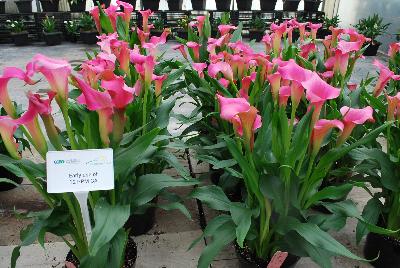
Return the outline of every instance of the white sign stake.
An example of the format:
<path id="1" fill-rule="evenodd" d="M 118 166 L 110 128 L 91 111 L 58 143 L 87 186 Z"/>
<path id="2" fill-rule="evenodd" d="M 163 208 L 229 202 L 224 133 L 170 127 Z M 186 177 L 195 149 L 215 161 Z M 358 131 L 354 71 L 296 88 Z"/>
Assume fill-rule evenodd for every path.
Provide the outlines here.
<path id="1" fill-rule="evenodd" d="M 91 235 L 92 231 L 90 219 L 89 212 L 87 204 L 88 192 L 76 192 L 74 194 L 78 201 L 81 209 L 82 219 L 83 217 L 84 226 L 86 234 L 87 242 L 90 243 Z"/>

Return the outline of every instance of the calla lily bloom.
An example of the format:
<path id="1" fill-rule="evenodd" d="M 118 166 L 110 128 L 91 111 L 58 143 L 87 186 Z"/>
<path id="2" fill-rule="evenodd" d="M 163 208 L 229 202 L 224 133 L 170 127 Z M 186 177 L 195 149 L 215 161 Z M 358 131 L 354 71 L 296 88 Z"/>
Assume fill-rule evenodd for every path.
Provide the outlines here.
<path id="1" fill-rule="evenodd" d="M 230 84 L 229 80 L 228 80 L 224 78 L 220 78 L 218 81 L 223 87 L 228 88 L 229 84 Z"/>
<path id="2" fill-rule="evenodd" d="M 226 79 L 232 82 L 233 80 L 233 72 L 231 67 L 228 63 L 224 62 L 219 62 L 215 63 L 211 63 L 208 68 L 208 73 L 212 78 L 216 78 L 219 72 L 220 73 L 221 72 Z"/>
<path id="3" fill-rule="evenodd" d="M 50 85 L 52 91 L 56 93 L 56 100 L 60 106 L 60 101 L 65 102 L 68 97 L 68 78 L 71 73 L 72 68 L 68 61 L 64 60 L 56 59 L 47 57 L 41 54 L 36 54 L 33 59 L 29 64 L 28 68 L 34 72 L 39 72 L 43 74 L 46 78 Z"/>
<path id="4" fill-rule="evenodd" d="M 257 76 L 252 75 L 257 73 L 254 73 L 253 72 L 251 76 L 247 76 L 242 78 L 241 82 L 241 88 L 238 93 L 238 97 L 241 97 L 246 99 L 247 101 L 249 98 L 249 89 L 251 85 L 251 83 L 255 81 L 256 77 Z"/>
<path id="5" fill-rule="evenodd" d="M 143 30 L 145 33 L 149 33 L 148 21 L 150 16 L 154 14 L 153 13 L 150 9 L 146 10 L 140 10 L 139 12 L 142 16 L 143 19 L 142 24 Z"/>
<path id="6" fill-rule="evenodd" d="M 278 101 L 279 90 L 281 86 L 281 77 L 280 73 L 277 72 L 267 76 L 268 81 L 269 81 L 271 86 L 271 90 L 273 97 L 276 102 Z"/>
<path id="7" fill-rule="evenodd" d="M 338 41 L 338 37 L 344 30 L 341 28 L 336 28 L 332 26 L 331 27 L 330 25 L 329 30 L 331 30 L 332 34 L 331 39 L 333 44 L 336 45 Z"/>
<path id="8" fill-rule="evenodd" d="M 109 134 L 112 132 L 113 127 L 113 123 L 111 118 L 113 111 L 113 104 L 111 96 L 106 92 L 101 92 L 96 90 L 92 88 L 82 80 L 76 77 L 72 77 L 73 80 L 77 87 L 81 90 L 82 94 L 77 98 L 77 102 L 86 106 L 88 110 L 95 111 L 99 114 L 99 127 L 100 137 L 104 145 L 107 146 L 110 144 Z"/>
<path id="9" fill-rule="evenodd" d="M 116 57 L 119 63 L 119 68 L 125 72 L 127 75 L 129 72 L 130 52 L 129 46 L 127 42 L 118 40 L 114 41 L 112 41 L 111 46 L 113 53 Z"/>
<path id="10" fill-rule="evenodd" d="M 104 88 L 111 97 L 114 108 L 115 107 L 119 109 L 124 109 L 127 105 L 133 101 L 134 97 L 134 89 L 126 85 L 123 77 L 119 76 L 114 76 L 112 80 L 102 80 L 101 83 L 101 87 Z"/>
<path id="11" fill-rule="evenodd" d="M 379 68 L 379 77 L 377 81 L 376 85 L 374 89 L 373 94 L 375 97 L 379 96 L 389 81 L 390 79 L 399 80 L 400 80 L 400 76 L 398 75 L 394 75 L 394 73 L 387 67 L 382 64 L 377 60 L 375 60 L 373 64 L 377 67 Z"/>
<path id="12" fill-rule="evenodd" d="M 230 25 L 218 25 L 218 31 L 219 31 L 221 36 L 223 36 L 230 33 L 231 30 L 236 30 L 237 28 L 236 26 Z"/>
<path id="13" fill-rule="evenodd" d="M 4 144 L 10 156 L 15 159 L 20 159 L 21 157 L 18 151 L 18 145 L 15 140 L 14 138 L 14 134 L 18 126 L 18 124 L 11 117 L 7 116 L 0 116 L 0 134 Z"/>
<path id="14" fill-rule="evenodd" d="M 177 50 L 179 50 L 184 58 L 187 60 L 187 54 L 185 50 L 185 46 L 183 44 L 179 44 L 174 46 L 173 45 L 172 49 Z"/>
<path id="15" fill-rule="evenodd" d="M 322 27 L 322 24 L 320 23 L 317 24 L 309 23 L 308 27 L 311 29 L 311 36 L 314 41 L 316 38 L 317 33 L 318 29 Z"/>
<path id="16" fill-rule="evenodd" d="M 18 125 L 24 125 L 29 132 L 31 136 L 33 145 L 44 159 L 48 150 L 46 140 L 41 129 L 38 118 L 39 112 L 49 112 L 47 111 L 43 111 L 43 106 L 39 106 L 34 102 L 32 96 L 29 100 L 29 104 L 28 109 L 21 117 L 15 120 Z"/>
<path id="17" fill-rule="evenodd" d="M 234 119 L 234 118 L 237 114 L 242 112 L 246 112 L 250 109 L 250 105 L 246 99 L 242 98 L 226 98 L 220 95 L 216 95 L 220 105 L 220 116 L 221 118 L 230 122 L 233 123 Z"/>
<path id="18" fill-rule="evenodd" d="M 269 53 L 271 52 L 272 48 L 272 40 L 271 36 L 267 33 L 268 34 L 264 35 L 261 41 L 265 44 L 265 47 L 266 53 L 270 54 Z"/>
<path id="19" fill-rule="evenodd" d="M 299 30 L 300 34 L 300 36 L 299 37 L 301 41 L 304 41 L 305 34 L 306 30 L 306 26 L 310 23 L 306 22 L 307 23 L 301 23 L 296 21 L 295 23 Z"/>
<path id="20" fill-rule="evenodd" d="M 59 133 L 54 123 L 54 119 L 51 113 L 51 102 L 55 96 L 54 92 L 51 91 L 47 93 L 48 97 L 47 99 L 43 99 L 39 94 L 34 94 L 30 92 L 28 94 L 29 102 L 34 108 L 40 116 L 42 118 L 46 131 L 48 137 L 53 146 L 58 150 L 63 150 Z"/>
<path id="21" fill-rule="evenodd" d="M 400 52 L 400 42 L 398 43 L 393 43 L 389 45 L 389 49 L 388 53 L 389 57 L 393 59 L 394 58 L 396 54 Z"/>
<path id="22" fill-rule="evenodd" d="M 348 83 L 347 86 L 350 91 L 355 91 L 356 90 L 358 85 L 356 84 L 358 83 Z"/>
<path id="23" fill-rule="evenodd" d="M 316 43 L 307 43 L 309 44 L 302 45 L 301 48 L 300 56 L 306 59 L 308 58 L 310 53 L 313 52 L 315 52 L 317 48 L 315 44 Z"/>
<path id="24" fill-rule="evenodd" d="M 341 115 L 342 113 L 343 118 L 344 128 L 342 134 L 339 138 L 337 142 L 338 146 L 344 143 L 348 138 L 356 125 L 360 125 L 366 123 L 364 122 L 369 121 L 373 122 L 374 121 L 373 114 L 373 110 L 370 106 L 360 109 L 351 108 L 346 106 L 343 106 L 340 110 Z"/>
<path id="25" fill-rule="evenodd" d="M 127 26 L 129 27 L 129 25 L 131 18 L 132 13 L 134 9 L 134 7 L 130 4 L 126 2 L 117 0 L 116 2 L 119 6 L 123 7 L 123 18 Z"/>
<path id="26" fill-rule="evenodd" d="M 167 42 L 167 38 L 170 33 L 171 35 L 171 30 L 169 28 L 165 28 L 162 33 L 159 37 L 157 36 L 152 36 L 150 39 L 150 43 L 154 45 L 155 46 L 162 45 L 160 44 L 165 44 Z"/>
<path id="27" fill-rule="evenodd" d="M 190 41 L 191 42 L 187 42 L 186 44 L 188 48 L 192 49 L 193 54 L 194 58 L 194 61 L 197 62 L 200 60 L 200 45 L 198 43 Z"/>
<path id="28" fill-rule="evenodd" d="M 316 155 L 320 149 L 322 143 L 324 139 L 328 133 L 332 128 L 336 128 L 340 130 L 342 132 L 344 128 L 344 124 L 339 120 L 331 120 L 321 119 L 316 122 L 316 123 L 313 129 L 311 139 L 312 147 L 312 151 L 313 155 Z"/>
<path id="29" fill-rule="evenodd" d="M 304 93 L 304 89 L 300 82 L 294 81 L 291 82 L 291 90 L 290 95 L 291 97 L 292 107 L 297 108 L 299 104 Z"/>
<path id="30" fill-rule="evenodd" d="M 287 38 L 289 45 L 292 45 L 293 41 L 293 30 L 296 29 L 292 26 L 288 27 L 286 30 Z"/>
<path id="31" fill-rule="evenodd" d="M 279 90 L 279 105 L 285 107 L 286 107 L 289 96 L 290 98 L 291 92 L 291 87 L 289 86 L 282 86 Z"/>
<path id="32" fill-rule="evenodd" d="M 296 81 L 300 83 L 309 79 L 313 74 L 313 72 L 309 70 L 305 69 L 297 64 L 293 59 L 288 60 L 290 61 L 285 62 L 278 67 L 278 72 L 282 77 L 283 78 L 287 80 L 292 80 Z"/>
<path id="33" fill-rule="evenodd" d="M 319 76 L 317 73 L 313 73 L 313 75 L 307 80 L 301 83 L 306 90 L 306 97 L 314 108 L 313 116 L 312 121 L 312 125 L 318 120 L 320 113 L 322 107 L 326 100 L 334 99 L 338 97 L 340 93 L 340 89 L 334 87 L 328 84 L 323 80 Z"/>
<path id="34" fill-rule="evenodd" d="M 340 50 L 338 48 L 335 52 L 335 60 L 333 69 L 335 73 L 339 73 L 344 77 L 346 74 L 348 66 L 349 60 L 349 55 L 348 53 L 344 53 Z"/>
<path id="35" fill-rule="evenodd" d="M 387 100 L 388 104 L 387 120 L 389 121 L 394 120 L 394 117 L 397 112 L 398 108 L 397 107 L 400 102 L 400 92 L 396 94 L 396 96 L 391 97 L 393 96 L 386 95 Z"/>
<path id="36" fill-rule="evenodd" d="M 153 80 L 155 84 L 155 95 L 157 99 L 161 94 L 161 91 L 163 83 L 165 80 L 166 78 L 167 80 L 167 75 L 165 74 L 161 76 L 157 76 L 155 75 L 153 76 Z"/>
<path id="37" fill-rule="evenodd" d="M 31 80 L 27 73 L 20 69 L 15 67 L 6 67 L 3 72 L 3 74 L 0 78 L 0 102 L 7 113 L 7 114 L 13 118 L 17 117 L 16 113 L 15 108 L 9 96 L 7 87 L 8 83 L 12 78 L 16 78 L 24 81 L 28 84 L 33 84 L 36 82 L 32 80 Z"/>
<path id="38" fill-rule="evenodd" d="M 199 36 L 202 36 L 203 34 L 203 30 L 204 24 L 206 17 L 207 16 L 197 16 L 197 26 L 199 34 Z"/>
<path id="39" fill-rule="evenodd" d="M 102 33 L 102 30 L 100 20 L 100 14 L 99 7 L 95 5 L 89 12 L 93 19 L 95 23 L 97 31 L 100 33 Z"/>
<path id="40" fill-rule="evenodd" d="M 113 30 L 116 31 L 116 25 L 117 21 L 118 13 L 117 14 L 118 7 L 114 5 L 110 5 L 109 7 L 104 10 L 104 12 L 108 17 L 111 23 Z"/>
<path id="41" fill-rule="evenodd" d="M 97 37 L 100 41 L 96 43 L 100 46 L 101 50 L 109 54 L 113 53 L 112 52 L 111 46 L 112 42 L 117 41 L 118 39 L 118 33 L 114 32 L 116 33 L 107 34 L 103 34 Z"/>
<path id="42" fill-rule="evenodd" d="M 248 144 L 250 150 L 252 151 L 254 146 L 254 131 L 261 127 L 262 123 L 260 114 L 258 116 L 258 111 L 255 107 L 251 106 L 250 106 L 249 110 L 245 112 L 241 112 L 237 114 L 240 120 L 240 125 L 239 123 L 237 131 L 244 139 L 246 144 Z"/>
<path id="43" fill-rule="evenodd" d="M 194 63 L 191 65 L 194 67 L 192 68 L 196 70 L 200 78 L 204 78 L 204 74 L 203 72 L 206 67 L 207 69 L 207 64 L 205 63 Z"/>
<path id="44" fill-rule="evenodd" d="M 272 36 L 274 37 L 272 39 L 273 49 L 275 56 L 278 56 L 280 52 L 281 40 L 283 35 L 286 31 L 287 27 L 287 23 L 282 23 L 279 25 L 274 24 L 276 23 L 272 23 L 270 27 L 273 32 L 274 32 Z"/>

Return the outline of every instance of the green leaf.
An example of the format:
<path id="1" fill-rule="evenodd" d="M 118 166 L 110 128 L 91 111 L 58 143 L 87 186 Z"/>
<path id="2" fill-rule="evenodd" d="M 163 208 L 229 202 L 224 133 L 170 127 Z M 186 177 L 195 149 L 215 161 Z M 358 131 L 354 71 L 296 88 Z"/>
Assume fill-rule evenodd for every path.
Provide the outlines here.
<path id="1" fill-rule="evenodd" d="M 132 144 L 125 148 L 120 149 L 115 151 L 114 162 L 115 171 L 114 171 L 117 176 L 120 175 L 124 177 L 128 175 L 140 162 L 142 160 L 144 152 L 147 150 L 160 131 L 161 130 L 157 128 L 152 130 L 144 135 L 136 139 Z"/>
<path id="2" fill-rule="evenodd" d="M 119 38 L 120 38 L 125 41 L 129 41 L 129 37 L 128 32 L 129 32 L 128 30 L 125 22 L 121 16 L 117 16 L 116 27 Z"/>
<path id="3" fill-rule="evenodd" d="M 166 150 L 162 150 L 162 151 L 157 152 L 156 157 L 158 157 L 165 161 L 178 172 L 179 175 L 186 179 L 190 179 L 191 177 L 189 172 L 187 168 L 184 167 L 176 157 L 175 155 L 170 152 Z"/>
<path id="4" fill-rule="evenodd" d="M 225 211 L 229 211 L 231 206 L 231 202 L 227 197 L 220 187 L 219 187 L 215 185 L 210 185 L 208 186 L 204 186 L 195 188 L 189 195 L 191 198 L 195 198 L 201 201 L 211 208 L 217 210 Z"/>
<path id="5" fill-rule="evenodd" d="M 171 202 L 173 203 L 161 204 L 157 204 L 157 207 L 168 211 L 177 209 L 178 210 L 189 219 L 191 220 L 192 218 L 189 211 L 182 203 L 178 202 Z"/>
<path id="6" fill-rule="evenodd" d="M 240 22 L 236 30 L 233 32 L 232 37 L 230 41 L 230 42 L 234 43 L 234 42 L 242 40 L 242 36 L 243 24 L 244 23 Z"/>
<path id="7" fill-rule="evenodd" d="M 11 184 L 17 187 L 21 186 L 12 180 L 5 178 L 0 178 L 0 183 L 6 183 Z"/>
<path id="8" fill-rule="evenodd" d="M 116 205 L 112 206 L 103 199 L 98 200 L 95 208 L 94 209 L 94 219 L 95 224 L 93 229 L 91 238 L 89 248 L 90 255 L 95 256 L 99 250 L 111 240 L 120 228 L 122 228 L 130 215 L 130 205 Z"/>
<path id="9" fill-rule="evenodd" d="M 291 230 L 295 231 L 307 241 L 315 247 L 324 249 L 334 254 L 344 256 L 353 259 L 361 261 L 368 261 L 359 257 L 351 252 L 345 247 L 333 238 L 327 233 L 321 230 L 317 225 L 310 223 L 303 223 L 294 218 L 290 217 L 286 217 L 279 222 L 277 231 L 285 234 Z"/>
<path id="10" fill-rule="evenodd" d="M 126 245 L 128 238 L 128 234 L 122 227 L 116 234 L 110 242 L 110 246 L 108 255 L 108 259 L 106 267 L 123 267 L 123 266 L 125 259 L 125 253 L 124 255 Z"/>
<path id="11" fill-rule="evenodd" d="M 235 233 L 235 225 L 232 221 L 228 221 L 222 225 L 216 230 L 212 239 L 212 242 L 207 245 L 202 252 L 198 262 L 198 268 L 208 268 L 213 259 L 216 257 L 223 248 L 234 240 L 236 236 Z"/>
<path id="12" fill-rule="evenodd" d="M 20 252 L 21 246 L 18 246 L 14 248 L 12 252 L 11 259 L 11 268 L 16 268 L 16 264 L 17 260 L 20 256 Z"/>
<path id="13" fill-rule="evenodd" d="M 134 188 L 131 194 L 130 193 L 130 198 L 132 202 L 133 207 L 137 207 L 145 204 L 149 202 L 163 189 L 168 187 L 189 186 L 198 184 L 198 181 L 193 179 L 189 180 L 183 179 L 175 179 L 170 176 L 163 174 L 145 174 L 147 175 L 140 176 L 137 180 Z"/>
<path id="14" fill-rule="evenodd" d="M 252 211 L 248 208 L 245 207 L 244 204 L 240 203 L 232 203 L 231 207 L 230 208 L 230 212 L 233 220 L 236 225 L 236 232 L 237 242 L 240 247 L 243 247 L 243 244 L 248 232 L 250 228 L 251 223 Z"/>
<path id="15" fill-rule="evenodd" d="M 367 203 L 364 208 L 362 214 L 363 219 L 367 222 L 374 225 L 378 222 L 379 216 L 383 208 L 383 206 L 379 199 L 375 198 L 371 198 Z M 357 244 L 360 242 L 364 235 L 365 235 L 369 232 L 367 225 L 365 224 L 361 221 L 359 221 L 356 228 L 356 238 Z"/>
<path id="16" fill-rule="evenodd" d="M 308 208 L 315 204 L 319 201 L 324 199 L 337 200 L 346 197 L 349 193 L 352 190 L 353 186 L 352 184 L 342 184 L 344 185 L 334 186 L 329 186 L 316 193 L 308 199 L 306 203 L 305 208 Z"/>
<path id="17" fill-rule="evenodd" d="M 110 20 L 106 14 L 105 14 L 103 9 L 100 7 L 99 6 L 100 23 L 103 30 L 107 33 L 113 33 L 114 31 Z"/>

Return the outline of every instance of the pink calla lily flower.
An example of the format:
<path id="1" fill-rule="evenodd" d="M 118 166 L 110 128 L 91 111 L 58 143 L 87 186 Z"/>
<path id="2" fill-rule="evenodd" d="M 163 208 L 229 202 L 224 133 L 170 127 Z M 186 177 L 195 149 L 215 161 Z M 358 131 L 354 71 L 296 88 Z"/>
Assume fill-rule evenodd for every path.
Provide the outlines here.
<path id="1" fill-rule="evenodd" d="M 50 85 L 52 91 L 56 93 L 56 100 L 59 104 L 66 101 L 68 97 L 68 79 L 71 73 L 72 68 L 68 61 L 59 59 L 50 58 L 45 56 L 41 54 L 36 54 L 33 59 L 28 65 L 31 66 L 28 68 L 34 72 L 39 72 L 43 74 L 46 78 Z"/>
<path id="2" fill-rule="evenodd" d="M 119 109 L 124 109 L 127 105 L 133 101 L 134 97 L 134 89 L 126 85 L 123 77 L 119 76 L 114 76 L 113 79 L 109 80 L 102 80 L 101 83 L 101 87 L 105 89 L 110 96 L 112 100 L 113 106 Z"/>
<path id="3" fill-rule="evenodd" d="M 129 46 L 127 42 L 118 40 L 114 41 L 112 41 L 111 46 L 111 48 L 113 53 L 116 57 L 119 63 L 119 68 L 125 72 L 126 74 L 129 72 L 130 52 Z"/>
<path id="4" fill-rule="evenodd" d="M 356 90 L 358 85 L 356 84 L 358 83 L 349 83 L 348 82 L 347 87 L 350 91 L 355 91 Z"/>
<path id="5" fill-rule="evenodd" d="M 293 59 L 288 60 L 290 61 L 285 62 L 278 67 L 278 72 L 282 77 L 283 78 L 287 80 L 293 80 L 299 82 L 297 83 L 301 83 L 304 81 L 308 80 L 313 74 L 313 72 L 309 70 L 305 69 L 297 64 Z"/>
<path id="6" fill-rule="evenodd" d="M 10 156 L 15 159 L 20 159 L 21 157 L 20 153 L 18 151 L 18 145 L 15 140 L 14 135 L 15 132 L 18 126 L 17 122 L 14 120 L 9 116 L 0 116 L 0 134 L 4 144 Z"/>
<path id="7" fill-rule="evenodd" d="M 270 54 L 269 53 L 271 52 L 272 48 L 272 39 L 270 35 L 270 33 L 269 35 L 268 33 L 264 35 L 261 41 L 265 44 L 265 47 L 266 53 Z"/>
<path id="8" fill-rule="evenodd" d="M 242 112 L 246 112 L 250 109 L 250 105 L 246 99 L 242 98 L 226 98 L 220 95 L 216 95 L 220 105 L 220 116 L 221 118 L 230 122 L 233 123 L 234 119 L 234 118 L 238 113 Z"/>
<path id="9" fill-rule="evenodd" d="M 102 30 L 100 20 L 100 13 L 99 8 L 98 6 L 94 6 L 89 12 L 93 19 L 95 23 L 97 31 L 100 33 L 102 33 Z"/>
<path id="10" fill-rule="evenodd" d="M 374 89 L 373 94 L 375 97 L 379 96 L 387 84 L 390 80 L 390 79 L 399 80 L 400 80 L 400 76 L 399 75 L 395 75 L 389 68 L 385 66 L 377 60 L 375 60 L 372 64 L 379 68 L 379 76 L 376 85 Z"/>
<path id="11" fill-rule="evenodd" d="M 229 80 L 228 80 L 224 78 L 220 78 L 218 81 L 223 87 L 228 88 L 229 84 L 230 84 Z"/>
<path id="12" fill-rule="evenodd" d="M 116 2 L 119 6 L 123 7 L 123 19 L 125 22 L 128 27 L 131 19 L 131 16 L 134 9 L 134 7 L 129 3 L 122 1 L 117 0 Z"/>
<path id="13" fill-rule="evenodd" d="M 394 120 L 394 116 L 397 114 L 398 108 L 398 104 L 400 104 L 400 92 L 393 96 L 394 97 L 387 95 L 386 96 L 388 104 L 387 119 L 389 121 Z"/>
<path id="14" fill-rule="evenodd" d="M 349 60 L 349 53 L 344 53 L 340 50 L 338 48 L 335 52 L 334 56 L 335 60 L 333 70 L 336 73 L 340 73 L 342 76 L 343 77 L 345 76 L 347 71 Z"/>
<path id="15" fill-rule="evenodd" d="M 276 72 L 278 73 L 274 73 L 267 76 L 268 81 L 269 81 L 271 86 L 271 90 L 273 97 L 276 102 L 278 101 L 279 94 L 279 90 L 281 86 L 281 77 L 280 73 Z"/>
<path id="16" fill-rule="evenodd" d="M 231 67 L 228 63 L 224 62 L 218 62 L 216 63 L 211 63 L 208 67 L 208 73 L 212 78 L 216 78 L 219 72 L 220 73 L 221 72 L 223 74 L 224 78 L 232 82 L 233 80 L 233 72 Z"/>
<path id="17" fill-rule="evenodd" d="M 200 78 L 204 78 L 204 74 L 203 72 L 206 67 L 207 69 L 207 64 L 205 63 L 193 63 L 192 65 L 194 70 L 196 70 Z"/>
<path id="18" fill-rule="evenodd" d="M 155 75 L 153 76 L 153 80 L 155 84 L 155 95 L 157 99 L 160 95 L 161 97 L 161 92 L 163 83 L 167 78 L 168 76 L 166 74 L 159 76 Z"/>
<path id="19" fill-rule="evenodd" d="M 279 90 L 279 105 L 285 107 L 286 107 L 288 99 L 291 95 L 291 87 L 289 86 L 282 86 Z"/>
<path id="20" fill-rule="evenodd" d="M 116 26 L 117 22 L 118 12 L 117 14 L 118 7 L 114 5 L 110 5 L 109 7 L 104 10 L 104 12 L 108 17 L 111 23 L 112 27 L 115 33 L 116 30 Z"/>
<path id="21" fill-rule="evenodd" d="M 202 36 L 203 34 L 203 29 L 206 17 L 207 16 L 197 16 L 196 21 L 197 19 L 197 26 L 199 34 L 199 36 Z"/>
<path id="22" fill-rule="evenodd" d="M 342 132 L 344 128 L 344 124 L 339 120 L 333 120 L 321 119 L 316 122 L 316 123 L 313 129 L 311 138 L 312 150 L 313 154 L 316 155 L 320 149 L 322 143 L 325 137 L 332 128 L 336 128 L 340 130 L 340 132 Z"/>
<path id="23" fill-rule="evenodd" d="M 143 20 L 142 22 L 143 30 L 145 33 L 149 33 L 149 27 L 148 25 L 149 17 L 153 15 L 153 12 L 152 11 L 148 9 L 149 10 L 140 10 L 139 12 L 142 16 Z"/>
<path id="24" fill-rule="evenodd" d="M 334 87 L 330 85 L 320 78 L 317 73 L 313 73 L 311 77 L 307 80 L 302 82 L 302 86 L 306 89 L 306 97 L 314 108 L 313 116 L 312 121 L 312 126 L 318 120 L 320 113 L 322 107 L 326 100 L 335 99 L 340 95 L 340 89 Z"/>
<path id="25" fill-rule="evenodd" d="M 187 47 L 192 50 L 194 58 L 194 61 L 197 62 L 200 60 L 200 46 L 199 44 L 195 42 L 190 41 L 186 43 Z"/>
<path id="26" fill-rule="evenodd" d="M 396 54 L 400 52 L 400 42 L 396 43 L 393 43 L 389 45 L 388 56 L 392 59 L 394 58 Z"/>
<path id="27" fill-rule="evenodd" d="M 230 33 L 230 31 L 238 29 L 236 28 L 238 27 L 231 25 L 218 25 L 218 31 L 219 31 L 221 36 L 223 36 Z"/>
<path id="28" fill-rule="evenodd" d="M 308 26 L 310 28 L 311 32 L 311 36 L 314 41 L 316 38 L 318 29 L 322 27 L 322 24 L 320 23 L 317 24 L 309 23 Z"/>
<path id="29" fill-rule="evenodd" d="M 343 106 L 340 110 L 341 115 L 342 114 L 343 118 L 344 128 L 342 134 L 339 138 L 337 144 L 340 145 L 344 143 L 348 138 L 351 134 L 355 126 L 363 124 L 367 121 L 373 122 L 374 121 L 373 114 L 373 109 L 369 106 L 366 107 L 361 109 L 351 108 L 347 106 Z"/>
<path id="30" fill-rule="evenodd" d="M 183 57 L 187 60 L 187 54 L 185 50 L 185 46 L 183 44 L 179 44 L 172 47 L 173 50 L 179 50 Z"/>
<path id="31" fill-rule="evenodd" d="M 249 110 L 245 112 L 241 112 L 236 115 L 240 118 L 240 123 L 237 127 L 237 131 L 239 135 L 243 136 L 243 137 L 245 141 L 248 145 L 251 151 L 253 150 L 254 146 L 254 134 L 255 130 L 256 130 L 262 126 L 262 122 L 261 117 L 258 113 L 258 111 L 255 107 L 251 106 L 250 106 Z"/>

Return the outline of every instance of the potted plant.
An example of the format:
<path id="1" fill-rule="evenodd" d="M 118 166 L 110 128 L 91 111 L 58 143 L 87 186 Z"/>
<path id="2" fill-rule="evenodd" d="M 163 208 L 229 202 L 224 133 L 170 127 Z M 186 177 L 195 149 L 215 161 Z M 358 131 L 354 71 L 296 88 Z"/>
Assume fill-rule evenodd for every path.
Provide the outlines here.
<path id="1" fill-rule="evenodd" d="M 161 36 L 164 31 L 164 20 L 162 18 L 158 18 L 152 21 L 153 27 L 151 30 L 152 35 L 159 37 Z"/>
<path id="2" fill-rule="evenodd" d="M 159 7 L 160 0 L 145 0 L 147 1 L 142 1 L 143 9 L 146 10 L 150 9 L 151 10 L 156 11 L 160 8 Z"/>
<path id="3" fill-rule="evenodd" d="M 41 5 L 42 7 L 42 11 L 45 12 L 58 12 L 59 8 L 59 0 L 40 0 Z"/>
<path id="4" fill-rule="evenodd" d="M 231 7 L 231 0 L 219 0 L 217 1 L 216 2 L 216 7 L 218 11 L 229 11 Z"/>
<path id="5" fill-rule="evenodd" d="M 178 11 L 182 10 L 182 6 L 183 0 L 167 0 L 168 8 L 169 10 L 174 11 Z"/>
<path id="6" fill-rule="evenodd" d="M 260 2 L 260 6 L 262 11 L 274 11 L 275 9 L 276 4 L 277 0 L 261 0 Z"/>
<path id="7" fill-rule="evenodd" d="M 5 14 L 5 0 L 0 0 L 0 14 Z"/>
<path id="8" fill-rule="evenodd" d="M 396 159 L 398 154 L 399 146 L 398 141 L 400 132 L 396 107 L 400 100 L 400 94 L 398 94 L 398 86 L 395 82 L 400 79 L 394 72 L 398 72 L 397 66 L 400 66 L 400 55 L 399 51 L 400 47 L 396 44 L 392 44 L 393 48 L 389 54 L 389 67 L 377 61 L 373 64 L 379 68 L 379 76 L 368 85 L 361 90 L 361 97 L 377 111 L 376 120 L 372 128 L 387 122 L 390 123 L 382 134 L 382 137 L 385 142 L 385 148 L 378 142 L 373 142 L 368 146 L 356 150 L 352 155 L 353 159 L 357 161 L 358 165 L 352 170 L 361 182 L 370 184 L 367 191 L 370 196 L 369 200 L 364 208 L 362 215 L 368 218 L 370 224 L 376 224 L 381 227 L 393 231 L 388 234 L 382 234 L 370 232 L 365 228 L 365 224 L 359 223 L 355 231 L 358 244 L 364 236 L 367 235 L 364 251 L 365 257 L 372 259 L 371 264 L 375 267 L 396 267 L 400 260 L 399 249 L 400 251 L 400 238 L 399 231 L 400 227 L 399 200 L 399 194 L 400 190 L 397 178 L 399 177 L 400 167 L 399 163 Z M 370 85 L 372 90 L 367 90 Z"/>
<path id="9" fill-rule="evenodd" d="M 187 16 L 184 16 L 184 17 L 177 20 L 177 24 L 176 33 L 179 38 L 186 39 L 188 35 L 188 31 L 189 19 Z"/>
<path id="10" fill-rule="evenodd" d="M 205 10 L 206 4 L 206 0 L 191 0 L 192 5 L 192 9 L 195 10 Z"/>
<path id="11" fill-rule="evenodd" d="M 86 0 L 70 0 L 68 1 L 70 8 L 71 12 L 84 12 L 86 8 Z"/>
<path id="12" fill-rule="evenodd" d="M 77 21 L 70 20 L 72 21 L 64 21 L 65 30 L 66 34 L 65 39 L 73 43 L 76 43 L 79 37 L 79 23 L 75 22 Z"/>
<path id="13" fill-rule="evenodd" d="M 21 14 L 28 13 L 32 13 L 32 0 L 16 0 L 15 2 L 17 6 L 19 13 L 23 13 Z"/>
<path id="14" fill-rule="evenodd" d="M 61 44 L 63 35 L 62 36 L 62 32 L 57 30 L 56 27 L 56 22 L 54 18 L 54 16 L 47 16 L 42 20 L 43 37 L 46 44 L 46 45 L 50 46 L 57 45 Z"/>
<path id="15" fill-rule="evenodd" d="M 283 10 L 286 11 L 296 11 L 298 10 L 298 6 L 300 2 L 300 0 L 284 0 L 283 3 Z"/>
<path id="16" fill-rule="evenodd" d="M 252 0 L 236 0 L 237 4 L 237 6 L 238 10 L 250 11 L 252 7 Z"/>
<path id="17" fill-rule="evenodd" d="M 381 44 L 377 39 L 380 35 L 384 34 L 389 27 L 390 23 L 383 23 L 383 18 L 378 15 L 379 14 L 375 14 L 359 20 L 359 22 L 354 26 L 358 32 L 371 39 L 368 43 L 368 47 L 365 49 L 364 54 L 366 56 L 374 56 L 376 55 Z"/>
<path id="18" fill-rule="evenodd" d="M 338 27 L 340 22 L 339 15 L 335 15 L 337 16 L 333 16 L 332 18 L 324 17 L 323 24 L 322 28 L 319 29 L 317 33 L 317 37 L 320 39 L 324 39 L 327 36 L 331 34 L 330 28 L 336 28 Z"/>
<path id="19" fill-rule="evenodd" d="M 304 0 L 304 11 L 313 12 L 317 12 L 320 4 L 321 2 L 321 0 Z"/>
<path id="20" fill-rule="evenodd" d="M 87 14 L 82 14 L 82 15 L 79 21 L 80 35 L 80 39 L 83 43 L 88 44 L 96 44 L 98 40 L 97 37 L 98 34 L 95 23 L 91 15 Z"/>
<path id="21" fill-rule="evenodd" d="M 252 40 L 256 40 L 256 42 L 257 42 L 261 41 L 264 35 L 266 24 L 264 20 L 259 16 L 255 16 L 257 17 L 253 18 L 250 24 L 249 35 L 249 39 Z"/>
<path id="22" fill-rule="evenodd" d="M 21 46 L 29 44 L 29 40 L 28 33 L 25 28 L 24 22 L 23 20 L 17 21 L 19 20 L 7 20 L 6 23 L 6 27 L 10 30 L 13 41 L 16 46 Z"/>

